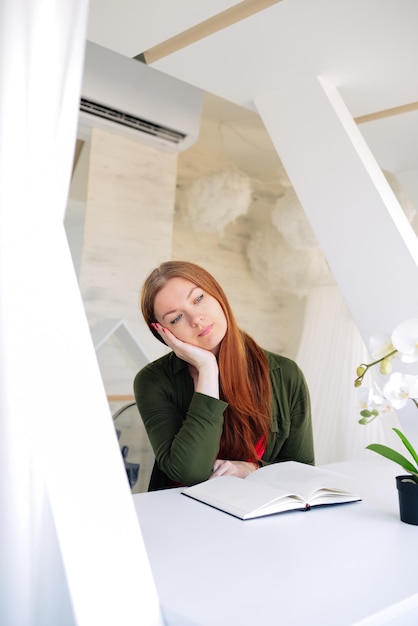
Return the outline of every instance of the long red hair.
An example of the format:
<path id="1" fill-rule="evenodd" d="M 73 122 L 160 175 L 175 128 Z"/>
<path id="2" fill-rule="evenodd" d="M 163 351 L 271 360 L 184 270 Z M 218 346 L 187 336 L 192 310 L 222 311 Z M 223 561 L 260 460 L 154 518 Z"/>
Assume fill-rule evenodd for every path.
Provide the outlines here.
<path id="1" fill-rule="evenodd" d="M 141 308 L 144 319 L 156 338 L 163 341 L 159 335 L 149 324 L 155 322 L 154 305 L 155 296 L 171 278 L 180 277 L 188 280 L 216 299 L 222 307 L 227 323 L 227 330 L 219 350 L 218 361 L 221 398 L 229 403 L 224 415 L 223 432 L 220 443 L 219 458 L 235 460 L 258 461 L 255 445 L 262 436 L 267 443 L 270 429 L 272 398 L 267 358 L 259 345 L 246 333 L 239 328 L 224 291 L 212 275 L 203 268 L 193 263 L 184 261 L 167 261 L 152 271 L 144 283 L 141 293 Z"/>

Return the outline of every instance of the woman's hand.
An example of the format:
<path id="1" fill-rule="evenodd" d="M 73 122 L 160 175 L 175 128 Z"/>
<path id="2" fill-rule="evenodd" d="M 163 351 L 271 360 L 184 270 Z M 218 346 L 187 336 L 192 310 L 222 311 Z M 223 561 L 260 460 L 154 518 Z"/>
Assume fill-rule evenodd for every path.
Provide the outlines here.
<path id="1" fill-rule="evenodd" d="M 160 335 L 168 347 L 170 347 L 177 356 L 189 364 L 189 370 L 194 382 L 195 390 L 196 391 L 212 397 L 219 398 L 219 373 L 217 361 L 215 355 L 210 351 L 186 342 L 180 340 L 167 328 L 158 323 L 151 325 Z"/>
<path id="2" fill-rule="evenodd" d="M 257 469 L 258 469 L 258 465 L 252 462 L 238 461 L 233 461 L 218 459 L 216 459 L 214 465 L 213 472 L 210 478 L 212 478 L 224 475 L 230 475 L 242 478 L 244 478 Z"/>
<path id="3" fill-rule="evenodd" d="M 212 365 L 217 362 L 213 353 L 200 347 L 194 345 L 180 340 L 167 328 L 158 323 L 154 323 L 152 326 L 160 335 L 168 347 L 172 349 L 179 358 L 194 366 L 198 370 L 206 365 Z"/>

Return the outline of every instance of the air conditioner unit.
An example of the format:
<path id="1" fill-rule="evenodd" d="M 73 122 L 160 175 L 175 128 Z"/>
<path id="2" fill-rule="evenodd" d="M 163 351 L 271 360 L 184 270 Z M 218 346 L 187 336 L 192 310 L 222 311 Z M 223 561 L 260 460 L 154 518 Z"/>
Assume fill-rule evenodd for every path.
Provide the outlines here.
<path id="1" fill-rule="evenodd" d="M 84 128 L 101 127 L 166 151 L 178 152 L 186 149 L 196 141 L 199 135 L 203 95 L 200 89 L 165 74 L 137 60 L 129 58 L 87 40 L 85 54 L 85 61 L 80 104 L 79 128 L 82 136 Z"/>

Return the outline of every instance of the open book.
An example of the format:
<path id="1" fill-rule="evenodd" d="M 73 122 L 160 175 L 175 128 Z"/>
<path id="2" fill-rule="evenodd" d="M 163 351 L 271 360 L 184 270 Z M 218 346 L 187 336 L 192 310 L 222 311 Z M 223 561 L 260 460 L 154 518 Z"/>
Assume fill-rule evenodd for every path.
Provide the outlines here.
<path id="1" fill-rule="evenodd" d="M 265 466 L 248 475 L 245 479 L 229 476 L 222 476 L 182 489 L 183 494 L 244 520 L 296 509 L 307 510 L 314 506 L 327 505 L 357 501 L 362 499 L 351 491 L 350 479 L 343 475 L 321 468 L 292 461 Z"/>

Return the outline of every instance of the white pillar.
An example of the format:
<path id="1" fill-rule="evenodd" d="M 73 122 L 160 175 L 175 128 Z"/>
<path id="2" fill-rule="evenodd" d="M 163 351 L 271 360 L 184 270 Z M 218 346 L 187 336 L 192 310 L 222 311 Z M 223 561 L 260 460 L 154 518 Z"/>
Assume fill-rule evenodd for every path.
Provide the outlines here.
<path id="1" fill-rule="evenodd" d="M 310 77 L 291 88 L 286 86 L 255 98 L 255 103 L 311 224 L 358 328 L 365 341 L 373 334 L 380 331 L 391 331 L 396 324 L 409 317 L 416 317 L 418 310 L 418 240 L 391 189 L 335 87 L 316 77 Z"/>
<path id="2" fill-rule="evenodd" d="M 8 626 L 122 624 L 160 625 L 162 621 L 155 588 L 104 391 L 63 226 L 75 142 L 88 0 L 2 0 L 0 7 L 0 342 L 0 508 L 2 520 L 0 524 L 0 623 Z"/>

